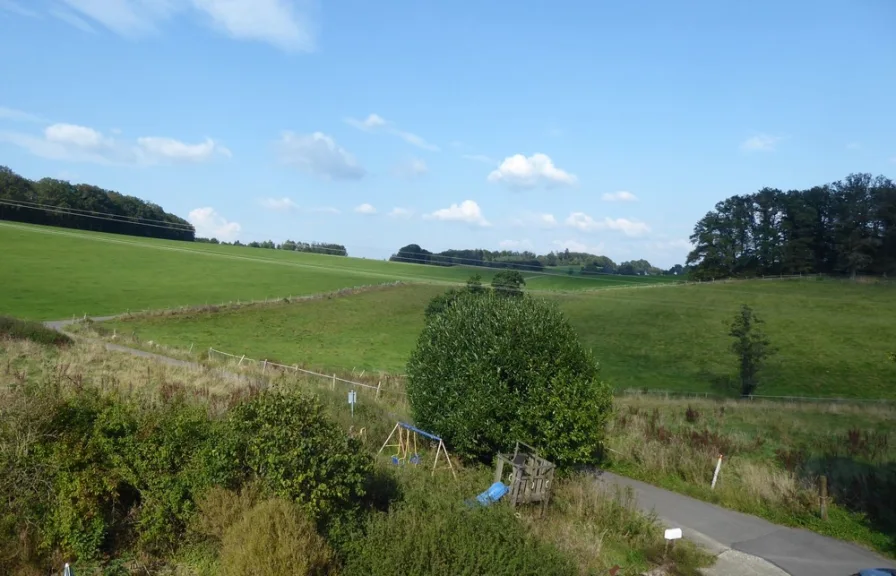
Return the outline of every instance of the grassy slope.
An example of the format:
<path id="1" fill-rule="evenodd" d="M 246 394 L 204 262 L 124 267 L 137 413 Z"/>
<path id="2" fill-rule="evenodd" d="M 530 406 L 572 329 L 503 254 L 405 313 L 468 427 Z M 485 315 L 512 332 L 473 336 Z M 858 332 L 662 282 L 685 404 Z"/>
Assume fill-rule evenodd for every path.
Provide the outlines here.
<path id="1" fill-rule="evenodd" d="M 896 327 L 886 319 L 896 317 L 896 290 L 889 286 L 856 285 L 834 281 L 758 281 L 726 284 L 609 290 L 586 294 L 556 296 L 558 304 L 602 363 L 604 374 L 617 388 L 641 387 L 700 392 L 719 392 L 735 372 L 725 323 L 745 301 L 767 320 L 765 328 L 780 352 L 770 362 L 763 394 L 883 398 L 896 398 L 896 366 L 885 359 L 896 338 Z M 430 297 L 443 287 L 426 285 L 381 289 L 350 296 L 212 314 L 134 319 L 113 324 L 118 330 L 169 345 L 200 348 L 210 346 L 233 353 L 329 368 L 401 371 L 422 323 L 422 311 Z"/>
<path id="2" fill-rule="evenodd" d="M 454 267 L 439 267 L 273 250 L 148 239 L 0 222 L 0 246 L 14 246 L 15 250 L 4 251 L 2 265 L 3 281 L 0 285 L 0 313 L 31 319 L 48 320 L 80 315 L 104 315 L 139 310 L 244 300 L 263 299 L 324 292 L 346 287 L 396 281 L 419 282 L 445 285 L 463 283 L 472 273 L 480 273 L 487 283 L 494 272 L 489 270 Z M 598 279 L 568 278 L 564 276 L 541 276 L 531 281 L 533 290 L 578 290 L 626 284 L 643 280 L 614 277 Z"/>

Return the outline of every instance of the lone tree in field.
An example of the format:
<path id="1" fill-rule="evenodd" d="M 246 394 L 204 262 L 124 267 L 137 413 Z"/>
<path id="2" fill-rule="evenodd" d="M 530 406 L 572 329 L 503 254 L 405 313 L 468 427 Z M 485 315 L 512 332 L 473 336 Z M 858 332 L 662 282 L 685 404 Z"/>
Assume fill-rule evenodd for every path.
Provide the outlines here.
<path id="1" fill-rule="evenodd" d="M 765 322 L 757 317 L 749 306 L 744 303 L 731 324 L 729 335 L 734 338 L 731 348 L 739 362 L 740 391 L 742 396 L 747 396 L 754 394 L 759 385 L 759 374 L 767 358 L 775 352 L 766 336 L 758 327 Z"/>
<path id="2" fill-rule="evenodd" d="M 498 451 L 510 450 L 518 439 L 538 447 L 544 455 L 562 467 L 593 463 L 599 458 L 606 423 L 612 411 L 612 394 L 609 385 L 600 380 L 597 362 L 581 344 L 565 317 L 553 305 L 527 296 L 508 298 L 494 291 L 484 294 L 461 294 L 441 312 L 428 318 L 407 366 L 408 381 L 407 390 L 414 419 L 418 425 L 441 436 L 457 454 L 488 463 Z"/>
<path id="3" fill-rule="evenodd" d="M 491 285 L 493 289 L 499 296 L 518 297 L 523 295 L 522 287 L 525 286 L 525 280 L 519 271 L 513 270 L 505 270 L 496 273 L 492 280 Z"/>
<path id="4" fill-rule="evenodd" d="M 430 300 L 424 313 L 425 318 L 428 319 L 442 312 L 452 305 L 462 294 L 485 295 L 490 289 L 482 285 L 482 280 L 480 274 L 473 274 L 467 281 L 465 287 L 460 289 L 452 288 L 441 294 L 437 295 Z"/>

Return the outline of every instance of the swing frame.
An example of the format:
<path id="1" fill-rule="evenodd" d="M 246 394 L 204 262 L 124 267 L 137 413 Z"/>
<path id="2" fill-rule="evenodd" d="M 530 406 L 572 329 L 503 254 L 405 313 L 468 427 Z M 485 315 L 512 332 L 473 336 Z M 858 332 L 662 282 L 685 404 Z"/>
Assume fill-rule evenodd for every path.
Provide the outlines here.
<path id="1" fill-rule="evenodd" d="M 455 480 L 456 478 L 456 473 L 443 440 L 438 436 L 422 430 L 410 424 L 399 421 L 392 430 L 384 443 L 378 452 L 378 455 L 382 453 L 385 448 L 390 447 L 397 448 L 397 452 L 393 457 L 399 464 L 403 461 L 408 461 L 408 455 L 413 444 L 413 455 L 419 459 L 419 453 L 417 447 L 417 436 L 420 435 L 438 443 L 432 469 L 432 473 L 434 476 L 442 452 Z M 389 443 L 398 432 L 397 443 Z"/>

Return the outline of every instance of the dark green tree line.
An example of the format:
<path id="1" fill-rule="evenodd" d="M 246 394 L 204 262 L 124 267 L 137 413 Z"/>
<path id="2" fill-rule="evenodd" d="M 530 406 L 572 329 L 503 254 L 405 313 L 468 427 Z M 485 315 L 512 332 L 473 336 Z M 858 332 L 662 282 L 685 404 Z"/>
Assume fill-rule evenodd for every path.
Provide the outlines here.
<path id="1" fill-rule="evenodd" d="M 767 187 L 752 195 L 734 196 L 720 202 L 696 224 L 691 239 L 695 246 L 687 262 L 695 279 L 810 273 L 845 275 L 870 274 L 888 274 L 896 271 L 896 184 L 883 176 L 874 177 L 870 174 L 851 174 L 842 180 L 804 190 L 783 191 Z"/>
<path id="2" fill-rule="evenodd" d="M 4 220 L 137 236 L 193 241 L 195 233 L 193 226 L 185 220 L 165 211 L 159 206 L 131 196 L 127 196 L 87 184 L 75 184 L 65 181 L 48 178 L 32 181 L 17 174 L 5 166 L 0 166 L 0 220 Z"/>

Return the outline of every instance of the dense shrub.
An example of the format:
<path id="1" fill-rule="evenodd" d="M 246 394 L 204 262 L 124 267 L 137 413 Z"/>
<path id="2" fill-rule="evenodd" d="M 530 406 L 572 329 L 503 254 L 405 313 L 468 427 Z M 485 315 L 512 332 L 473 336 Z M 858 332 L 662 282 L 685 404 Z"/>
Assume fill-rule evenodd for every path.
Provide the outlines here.
<path id="1" fill-rule="evenodd" d="M 258 476 L 266 487 L 275 494 L 296 501 L 314 520 L 321 520 L 332 512 L 351 507 L 363 496 L 365 483 L 372 470 L 372 458 L 363 450 L 359 441 L 349 437 L 326 415 L 319 401 L 309 395 L 272 392 L 257 397 L 235 408 L 228 419 L 228 426 L 239 440 L 231 456 L 239 459 L 241 466 Z"/>
<path id="2" fill-rule="evenodd" d="M 612 395 L 609 385 L 600 381 L 597 362 L 580 344 L 575 333 L 563 315 L 553 305 L 528 297 L 508 298 L 489 293 L 484 295 L 462 294 L 441 313 L 428 318 L 407 366 L 407 391 L 415 421 L 421 426 L 442 436 L 459 455 L 488 461 L 498 450 L 508 450 L 517 439 L 535 445 L 561 467 L 594 462 L 600 454 L 605 425 L 612 410 Z"/>
<path id="3" fill-rule="evenodd" d="M 279 576 L 288 574 L 299 576 L 322 576 L 333 573 L 334 555 L 324 540 L 316 533 L 314 523 L 303 514 L 293 502 L 281 499 L 270 499 L 261 502 L 250 510 L 228 529 L 224 535 L 220 558 L 221 573 L 225 576 Z"/>
<path id="4" fill-rule="evenodd" d="M 72 340 L 68 335 L 45 326 L 39 322 L 23 320 L 4 316 L 0 316 L 0 338 L 5 337 L 20 340 L 30 340 L 40 344 L 61 346 L 70 344 Z"/>
<path id="5" fill-rule="evenodd" d="M 348 576 L 391 576 L 397 574 L 412 576 L 453 576 L 463 574 L 487 574 L 491 576 L 534 576 L 571 575 L 576 573 L 572 562 L 552 546 L 541 543 L 528 535 L 524 526 L 517 520 L 509 507 L 502 505 L 486 508 L 465 506 L 462 500 L 448 501 L 431 494 L 434 499 L 414 498 L 397 505 L 388 513 L 377 513 L 368 523 L 365 537 L 356 541 L 347 557 L 343 575 Z"/>

